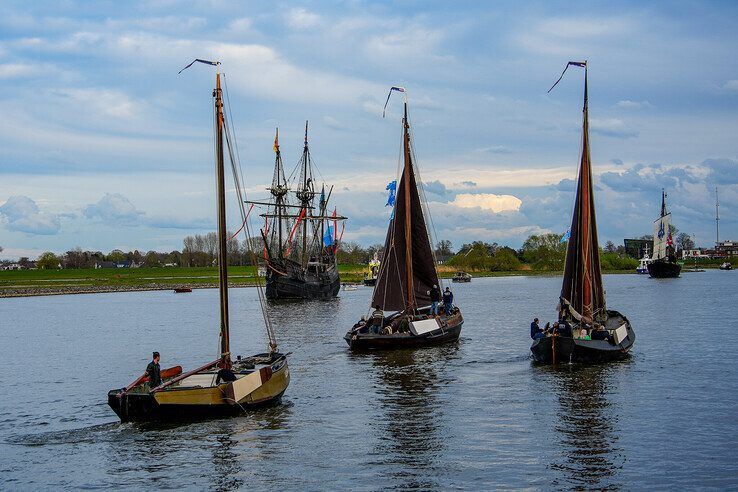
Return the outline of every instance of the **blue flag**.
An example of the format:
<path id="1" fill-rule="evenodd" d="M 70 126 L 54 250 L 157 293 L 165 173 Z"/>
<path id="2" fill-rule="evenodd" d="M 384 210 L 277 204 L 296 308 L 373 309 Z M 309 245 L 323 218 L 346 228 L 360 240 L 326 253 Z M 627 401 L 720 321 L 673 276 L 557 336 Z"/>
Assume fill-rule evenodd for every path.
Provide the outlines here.
<path id="1" fill-rule="evenodd" d="M 333 243 L 333 228 L 330 224 L 326 229 L 323 237 L 323 241 L 325 246 L 331 246 Z"/>
<path id="2" fill-rule="evenodd" d="M 393 180 L 388 184 L 386 188 L 389 192 L 389 194 L 387 202 L 385 206 L 395 206 L 397 181 Z"/>
<path id="3" fill-rule="evenodd" d="M 566 242 L 570 237 L 570 227 L 564 234 L 561 239 L 560 242 Z"/>

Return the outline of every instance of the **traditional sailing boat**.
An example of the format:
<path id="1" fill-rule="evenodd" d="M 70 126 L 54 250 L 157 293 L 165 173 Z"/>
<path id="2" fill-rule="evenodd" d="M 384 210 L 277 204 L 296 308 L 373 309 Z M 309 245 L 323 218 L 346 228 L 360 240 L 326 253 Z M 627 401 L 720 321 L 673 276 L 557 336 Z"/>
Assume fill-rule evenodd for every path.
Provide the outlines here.
<path id="1" fill-rule="evenodd" d="M 223 142 L 225 138 L 227 144 L 237 192 L 240 197 L 241 189 L 231 143 L 233 138 L 224 113 L 220 71 L 216 75 L 216 86 L 213 92 L 215 115 L 215 136 L 218 225 L 218 247 L 220 314 L 220 353 L 218 358 L 184 374 L 180 365 L 161 371 L 163 382 L 156 387 L 150 388 L 145 374 L 124 388 L 111 390 L 108 394 L 108 404 L 123 421 L 140 421 L 228 415 L 238 414 L 253 406 L 274 402 L 279 399 L 288 386 L 290 378 L 286 356 L 278 352 L 270 324 L 265 312 L 265 303 L 261 286 L 257 287 L 269 341 L 269 351 L 244 358 L 239 355 L 235 361 L 231 359 L 227 271 L 225 180 Z M 216 66 L 221 63 L 197 59 L 184 69 L 197 62 Z M 242 206 L 241 212 L 245 227 L 248 232 L 247 216 Z"/>
<path id="2" fill-rule="evenodd" d="M 561 76 L 549 91 L 561 80 L 569 66 L 585 67 L 582 150 L 574 210 L 567 249 L 563 281 L 558 308 L 559 323 L 572 328 L 570 333 L 563 329 L 534 340 L 531 349 L 534 359 L 540 363 L 573 362 L 595 362 L 613 360 L 624 357 L 633 346 L 635 335 L 627 318 L 618 312 L 606 309 L 604 292 L 599 255 L 589 143 L 588 121 L 587 66 L 586 62 L 569 62 Z"/>
<path id="3" fill-rule="evenodd" d="M 652 260 L 648 265 L 648 272 L 651 277 L 656 278 L 672 278 L 679 277 L 681 266 L 677 261 L 672 235 L 670 228 L 670 220 L 671 214 L 667 211 L 666 204 L 666 194 L 662 188 L 662 200 L 660 216 L 654 223 L 653 250 L 653 256 Z"/>
<path id="4" fill-rule="evenodd" d="M 375 310 L 370 319 L 364 318 L 353 326 L 346 334 L 344 338 L 352 350 L 375 349 L 390 349 L 431 345 L 450 342 L 458 339 L 463 323 L 463 317 L 458 307 L 437 315 L 431 314 L 430 290 L 435 286 L 442 288 L 438 275 L 418 186 L 418 180 L 413 166 L 414 156 L 410 138 L 407 102 L 405 97 L 403 123 L 403 145 L 404 165 L 386 238 L 383 257 L 371 304 Z M 390 92 L 394 91 L 405 92 L 405 88 L 393 87 Z M 392 313 L 385 316 L 386 310 Z"/>
<path id="5" fill-rule="evenodd" d="M 337 266 L 336 254 L 340 241 L 337 229 L 338 222 L 347 218 L 338 215 L 335 209 L 331 216 L 327 216 L 328 204 L 332 191 L 331 187 L 326 198 L 324 184 L 321 190 L 316 212 L 316 192 L 313 171 L 313 164 L 308 143 L 308 125 L 306 121 L 303 153 L 293 175 L 299 170 L 295 193 L 298 203 L 292 205 L 289 200 L 290 183 L 285 177 L 277 133 L 274 144 L 275 160 L 273 180 L 270 189 L 271 199 L 268 203 L 249 201 L 245 203 L 268 206 L 267 212 L 261 215 L 265 220 L 265 226 L 261 233 L 264 244 L 264 256 L 267 265 L 266 297 L 270 299 L 326 299 L 335 297 L 339 292 L 341 283 Z"/>

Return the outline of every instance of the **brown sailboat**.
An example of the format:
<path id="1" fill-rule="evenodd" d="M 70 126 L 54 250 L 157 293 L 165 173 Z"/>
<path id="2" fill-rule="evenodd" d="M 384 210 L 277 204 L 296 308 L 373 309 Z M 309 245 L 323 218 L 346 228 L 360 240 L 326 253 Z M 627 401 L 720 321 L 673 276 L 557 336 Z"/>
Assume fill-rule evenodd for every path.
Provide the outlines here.
<path id="1" fill-rule="evenodd" d="M 381 349 L 425 346 L 457 341 L 464 321 L 459 307 L 454 307 L 448 312 L 431 313 L 430 290 L 435 286 L 442 287 L 437 272 L 416 176 L 408 116 L 407 100 L 404 101 L 403 144 L 404 165 L 397 189 L 396 199 L 386 238 L 384 252 L 370 307 L 375 310 L 370 318 L 366 316 L 349 330 L 344 338 L 352 350 Z M 390 91 L 404 92 L 404 88 L 394 86 Z"/>
<path id="2" fill-rule="evenodd" d="M 588 107 L 587 62 L 569 62 L 561 76 L 549 91 L 561 80 L 569 66 L 583 67 L 585 71 L 583 117 L 582 150 L 573 216 L 571 224 L 562 286 L 558 308 L 559 324 L 552 332 L 538 335 L 531 347 L 534 360 L 543 363 L 570 362 L 599 362 L 619 359 L 625 357 L 634 344 L 635 334 L 627 318 L 619 312 L 607 309 L 600 264 L 588 132 Z"/>
<path id="3" fill-rule="evenodd" d="M 220 306 L 220 354 L 216 359 L 193 370 L 183 373 L 181 367 L 177 366 L 161 371 L 162 383 L 152 388 L 146 376 L 142 376 L 126 387 L 109 391 L 108 404 L 123 421 L 167 420 L 200 417 L 208 417 L 239 414 L 252 407 L 277 401 L 287 388 L 290 378 L 286 356 L 278 351 L 265 309 L 265 299 L 260 283 L 257 288 L 269 340 L 269 351 L 244 358 L 238 356 L 235 361 L 231 358 L 227 270 L 224 138 L 227 144 L 238 195 L 241 195 L 238 174 L 233 160 L 232 137 L 224 112 L 220 72 L 216 76 L 216 86 L 213 92 L 215 115 L 216 182 L 217 186 L 219 290 Z M 247 216 L 241 206 L 241 212 L 245 227 L 248 232 Z M 197 62 L 216 66 L 220 63 L 197 59 Z"/>

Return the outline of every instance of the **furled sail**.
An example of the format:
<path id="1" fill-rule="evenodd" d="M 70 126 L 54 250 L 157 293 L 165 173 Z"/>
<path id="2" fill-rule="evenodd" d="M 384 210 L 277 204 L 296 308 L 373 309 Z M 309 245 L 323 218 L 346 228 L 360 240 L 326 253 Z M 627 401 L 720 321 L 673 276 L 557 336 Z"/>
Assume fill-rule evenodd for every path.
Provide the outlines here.
<path id="1" fill-rule="evenodd" d="M 660 218 L 654 221 L 653 244 L 653 259 L 659 259 L 669 257 L 669 252 L 668 248 L 672 246 L 672 242 L 670 228 L 670 222 L 671 214 L 667 211 L 665 201 L 665 194 L 662 189 L 662 204 Z"/>
<path id="2" fill-rule="evenodd" d="M 605 307 L 605 295 L 602 281 L 595 211 L 588 129 L 588 112 L 587 71 L 586 62 L 577 62 L 575 66 L 583 66 L 585 70 L 582 145 L 582 150 L 574 210 L 570 230 L 570 237 L 568 242 L 561 296 L 575 312 L 591 319 L 606 316 Z"/>
<path id="3" fill-rule="evenodd" d="M 428 292 L 434 285 L 439 285 L 432 249 L 425 221 L 413 164 L 407 112 L 407 102 L 405 102 L 403 124 L 404 169 L 398 185 L 393 217 L 390 222 L 385 243 L 384 254 L 372 301 L 372 307 L 377 306 L 384 310 L 393 311 L 410 311 L 431 304 Z"/>

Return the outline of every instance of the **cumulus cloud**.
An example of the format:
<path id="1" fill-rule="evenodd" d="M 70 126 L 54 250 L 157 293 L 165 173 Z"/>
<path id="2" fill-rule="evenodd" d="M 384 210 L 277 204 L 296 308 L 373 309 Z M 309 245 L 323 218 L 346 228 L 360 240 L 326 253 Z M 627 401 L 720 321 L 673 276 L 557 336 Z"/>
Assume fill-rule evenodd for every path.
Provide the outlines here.
<path id="1" fill-rule="evenodd" d="M 560 191 L 564 191 L 566 192 L 570 191 L 574 191 L 576 187 L 576 181 L 572 179 L 563 179 L 556 185 L 556 189 Z"/>
<path id="2" fill-rule="evenodd" d="M 125 197 L 118 193 L 107 193 L 95 204 L 89 204 L 83 210 L 84 216 L 90 219 L 98 219 L 104 222 L 115 225 L 131 224 L 135 222 L 144 212 L 137 210 L 135 206 Z"/>
<path id="3" fill-rule="evenodd" d="M 639 192 L 643 191 L 654 192 L 663 188 L 674 188 L 681 187 L 687 183 L 696 183 L 700 179 L 698 171 L 690 166 L 684 167 L 668 167 L 657 164 L 645 165 L 639 164 L 621 172 L 605 172 L 600 177 L 600 181 L 614 191 L 625 192 Z"/>
<path id="4" fill-rule="evenodd" d="M 447 193 L 447 189 L 445 185 L 436 179 L 435 181 L 424 182 L 423 187 L 427 192 L 444 197 Z"/>
<path id="5" fill-rule="evenodd" d="M 603 136 L 626 139 L 629 138 L 633 138 L 638 136 L 638 132 L 630 128 L 623 120 L 615 118 L 605 119 L 600 119 L 592 118 L 590 121 L 590 128 L 592 132 Z"/>
<path id="6" fill-rule="evenodd" d="M 21 196 L 11 196 L 0 208 L 0 216 L 4 217 L 7 223 L 6 225 L 9 230 L 41 235 L 50 235 L 57 234 L 60 230 L 60 219 L 58 215 L 49 213 L 42 212 L 34 201 L 30 197 L 19 195 Z"/>
<path id="7" fill-rule="evenodd" d="M 729 185 L 738 184 L 738 162 L 731 159 L 707 159 L 701 164 L 709 169 L 708 180 L 716 184 Z"/>
<path id="8" fill-rule="evenodd" d="M 463 193 L 457 195 L 450 204 L 457 207 L 464 208 L 479 208 L 497 213 L 505 211 L 516 211 L 520 208 L 522 201 L 518 198 L 512 195 L 501 195 L 486 193 L 471 194 L 469 193 Z"/>

